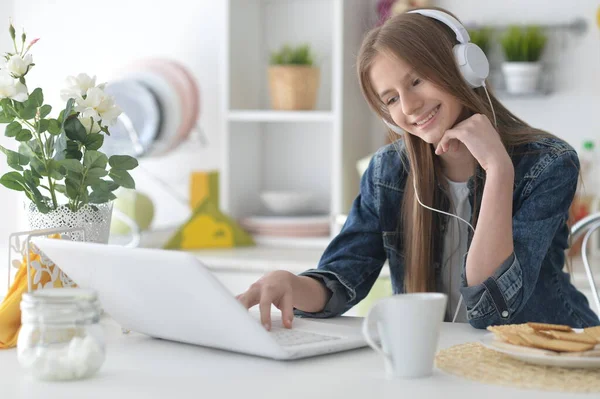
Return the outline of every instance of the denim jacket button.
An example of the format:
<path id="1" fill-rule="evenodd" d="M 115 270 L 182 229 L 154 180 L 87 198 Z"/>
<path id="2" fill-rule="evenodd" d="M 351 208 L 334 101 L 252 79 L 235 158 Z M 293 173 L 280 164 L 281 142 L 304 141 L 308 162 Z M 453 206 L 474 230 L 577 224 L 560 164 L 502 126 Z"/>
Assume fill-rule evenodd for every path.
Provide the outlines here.
<path id="1" fill-rule="evenodd" d="M 509 312 L 505 310 L 506 311 L 503 311 L 501 315 L 502 315 L 503 318 L 507 318 L 509 316 Z"/>

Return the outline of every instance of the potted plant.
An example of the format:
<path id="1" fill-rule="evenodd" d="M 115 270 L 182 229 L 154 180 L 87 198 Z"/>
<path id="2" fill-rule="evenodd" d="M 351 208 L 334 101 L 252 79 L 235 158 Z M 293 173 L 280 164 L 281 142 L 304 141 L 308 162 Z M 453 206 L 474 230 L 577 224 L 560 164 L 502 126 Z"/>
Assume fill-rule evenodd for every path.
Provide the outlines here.
<path id="1" fill-rule="evenodd" d="M 309 44 L 305 44 L 293 48 L 289 45 L 285 45 L 278 51 L 272 52 L 270 60 L 270 65 L 268 73 L 270 92 L 272 108 L 278 110 L 310 110 L 315 108 L 320 76 L 320 72 L 318 68 L 313 65 L 314 61 Z"/>
<path id="2" fill-rule="evenodd" d="M 468 30 L 470 38 L 470 42 L 475 44 L 482 49 L 482 50 L 489 59 L 490 49 L 491 43 L 492 29 L 488 27 L 482 27 L 480 28 L 473 28 Z"/>
<path id="3" fill-rule="evenodd" d="M 534 25 L 521 27 L 513 25 L 509 27 L 507 31 L 501 39 L 501 46 L 503 50 L 506 61 L 502 65 L 502 69 L 506 84 L 507 91 L 512 94 L 527 94 L 535 92 L 538 88 L 538 84 L 542 66 L 541 67 L 540 59 L 547 41 L 547 37 L 543 32 L 540 27 Z"/>
<path id="4" fill-rule="evenodd" d="M 41 87 L 30 91 L 27 86 L 26 77 L 34 65 L 32 55 L 29 51 L 38 39 L 33 40 L 26 46 L 26 36 L 25 32 L 17 39 L 14 27 L 10 24 L 9 31 L 15 51 L 4 54 L 5 63 L 0 65 L 0 124 L 6 124 L 5 135 L 15 140 L 16 151 L 0 146 L 0 151 L 6 155 L 8 165 L 15 170 L 0 176 L 0 184 L 10 189 L 23 192 L 28 199 L 27 214 L 31 229 L 70 227 L 81 227 L 85 229 L 87 241 L 107 242 L 115 190 L 120 187 L 135 189 L 135 183 L 128 171 L 138 166 L 137 159 L 123 155 L 114 155 L 109 158 L 100 151 L 111 124 L 115 122 L 121 111 L 115 104 L 113 98 L 105 93 L 103 84 L 95 85 L 96 78 L 83 74 L 67 77 L 67 86 L 61 92 L 61 98 L 67 103 L 56 117 L 51 117 L 52 107 L 44 102 L 44 97 Z"/>

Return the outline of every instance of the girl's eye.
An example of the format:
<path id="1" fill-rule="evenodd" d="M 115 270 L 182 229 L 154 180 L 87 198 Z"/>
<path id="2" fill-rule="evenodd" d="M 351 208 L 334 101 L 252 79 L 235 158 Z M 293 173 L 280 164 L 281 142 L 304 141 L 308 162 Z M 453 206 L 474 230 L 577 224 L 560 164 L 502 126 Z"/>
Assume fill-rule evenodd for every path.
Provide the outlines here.
<path id="1" fill-rule="evenodd" d="M 387 106 L 389 106 L 396 102 L 398 98 L 397 96 L 390 98 L 386 103 Z"/>
<path id="2" fill-rule="evenodd" d="M 414 80 L 412 85 L 415 86 L 416 86 L 421 83 L 421 79 L 418 79 L 418 78 Z"/>

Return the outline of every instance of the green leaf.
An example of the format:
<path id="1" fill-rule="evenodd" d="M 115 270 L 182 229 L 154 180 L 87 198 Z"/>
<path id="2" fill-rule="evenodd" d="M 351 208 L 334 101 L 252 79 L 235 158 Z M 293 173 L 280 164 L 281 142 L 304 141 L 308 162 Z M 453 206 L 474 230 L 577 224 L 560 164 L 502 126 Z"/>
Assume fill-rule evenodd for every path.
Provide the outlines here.
<path id="1" fill-rule="evenodd" d="M 44 118 L 51 113 L 52 108 L 50 105 L 46 104 L 46 105 L 41 106 L 40 111 L 40 117 L 43 118 Z"/>
<path id="2" fill-rule="evenodd" d="M 92 190 L 97 191 L 104 191 L 111 192 L 117 190 L 120 186 L 116 183 L 113 181 L 99 179 L 94 182 L 91 185 Z"/>
<path id="3" fill-rule="evenodd" d="M 41 107 L 43 104 L 44 97 L 43 96 L 42 90 L 41 88 L 37 88 L 33 90 L 33 91 L 29 96 L 28 101 L 29 103 L 37 108 L 37 107 Z"/>
<path id="4" fill-rule="evenodd" d="M 59 162 L 52 159 L 51 158 L 48 162 L 48 167 L 49 171 L 48 171 L 51 178 L 57 180 L 62 180 L 67 172 L 66 168 L 63 167 Z"/>
<path id="5" fill-rule="evenodd" d="M 49 133 L 53 135 L 57 135 L 61 133 L 61 125 L 59 121 L 55 119 L 49 119 L 48 127 L 47 129 Z"/>
<path id="6" fill-rule="evenodd" d="M 22 155 L 30 159 L 36 158 L 36 156 L 40 156 L 41 158 L 41 152 L 40 154 L 36 154 L 34 150 L 31 146 L 32 142 L 24 142 L 19 145 L 19 147 L 18 152 Z"/>
<path id="7" fill-rule="evenodd" d="M 89 196 L 89 202 L 98 204 L 103 203 L 116 199 L 116 197 L 112 192 L 100 191 L 92 191 L 92 192 Z"/>
<path id="8" fill-rule="evenodd" d="M 23 129 L 20 123 L 16 121 L 14 121 L 8 125 L 5 130 L 5 136 L 10 137 L 16 137 L 19 132 Z"/>
<path id="9" fill-rule="evenodd" d="M 22 166 L 26 165 L 30 162 L 29 158 L 23 155 L 13 151 L 0 146 L 0 152 L 2 152 L 6 155 L 7 159 L 7 164 L 12 168 L 19 171 L 23 170 Z"/>
<path id="10" fill-rule="evenodd" d="M 6 113 L 0 112 L 0 123 L 10 123 L 14 121 L 14 116 L 10 116 L 5 114 Z"/>
<path id="11" fill-rule="evenodd" d="M 36 169 L 31 169 L 32 176 L 33 176 L 38 179 L 42 179 L 44 177 L 42 176 L 36 171 L 34 170 Z"/>
<path id="12" fill-rule="evenodd" d="M 37 125 L 36 126 L 36 130 L 40 133 L 46 132 L 49 126 L 49 121 L 45 119 L 40 119 Z"/>
<path id="13" fill-rule="evenodd" d="M 31 132 L 27 129 L 22 129 L 15 137 L 17 141 L 24 142 L 31 140 L 33 136 Z"/>
<path id="14" fill-rule="evenodd" d="M 24 170 L 23 175 L 24 179 L 28 185 L 32 187 L 36 187 L 40 185 L 40 179 L 33 172 L 29 170 Z"/>
<path id="15" fill-rule="evenodd" d="M 64 124 L 66 119 L 71 115 L 71 111 L 73 110 L 73 106 L 75 102 L 75 100 L 71 98 L 67 101 L 67 103 L 65 109 L 60 112 L 58 120 L 61 124 L 61 126 L 64 130 Z"/>
<path id="16" fill-rule="evenodd" d="M 12 111 L 8 108 L 10 104 L 9 99 L 2 99 L 4 100 L 0 100 L 0 123 L 9 123 L 13 122 L 14 118 Z"/>
<path id="17" fill-rule="evenodd" d="M 75 159 L 79 161 L 82 159 L 83 155 L 84 154 L 80 151 L 65 150 L 65 158 L 68 159 Z"/>
<path id="18" fill-rule="evenodd" d="M 45 153 L 49 155 L 47 156 L 50 157 L 54 152 L 55 137 L 53 136 L 49 136 L 46 141 L 45 144 Z"/>
<path id="19" fill-rule="evenodd" d="M 109 182 L 105 180 L 99 179 L 95 181 L 90 185 L 93 191 L 99 191 L 110 192 L 109 186 Z"/>
<path id="20" fill-rule="evenodd" d="M 130 156 L 124 155 L 114 155 L 109 158 L 109 163 L 112 169 L 127 170 L 132 170 L 138 166 L 138 161 L 134 158 Z"/>
<path id="21" fill-rule="evenodd" d="M 32 105 L 31 105 L 24 108 L 19 112 L 19 116 L 23 119 L 26 120 L 33 119 L 36 115 L 37 111 L 37 107 Z"/>
<path id="22" fill-rule="evenodd" d="M 66 194 L 66 186 L 61 184 L 55 184 L 54 187 L 57 192 L 64 194 Z"/>
<path id="23" fill-rule="evenodd" d="M 46 203 L 42 201 L 38 201 L 34 199 L 34 203 L 35 202 L 38 209 L 41 213 L 45 214 L 49 213 L 51 209 Z"/>
<path id="24" fill-rule="evenodd" d="M 65 133 L 61 133 L 57 138 L 55 142 L 54 149 L 55 153 L 53 159 L 59 161 L 63 159 L 65 159 L 67 146 L 67 141 Z"/>
<path id="25" fill-rule="evenodd" d="M 104 136 L 100 134 L 96 133 L 92 134 L 88 134 L 84 142 L 84 144 L 87 150 L 98 150 L 103 144 Z"/>
<path id="26" fill-rule="evenodd" d="M 79 173 L 83 173 L 84 169 L 84 168 L 80 161 L 79 161 L 75 159 L 63 159 L 58 163 L 67 169 L 69 171 L 71 171 Z"/>
<path id="27" fill-rule="evenodd" d="M 92 168 L 87 171 L 86 177 L 92 179 L 98 179 L 107 175 L 108 175 L 108 173 L 105 169 L 101 168 Z"/>
<path id="28" fill-rule="evenodd" d="M 5 174 L 0 178 L 0 184 L 1 184 L 10 189 L 18 191 L 25 191 L 26 187 L 26 183 L 25 180 L 21 174 L 17 172 L 9 172 Z"/>
<path id="29" fill-rule="evenodd" d="M 76 117 L 70 117 L 65 121 L 64 126 L 65 132 L 68 138 L 72 140 L 78 141 L 83 143 L 86 139 L 87 133 L 84 126 L 81 123 Z"/>
<path id="30" fill-rule="evenodd" d="M 65 181 L 66 189 L 66 193 L 67 197 L 71 199 L 75 199 L 79 196 L 79 192 L 81 187 L 78 180 L 72 179 L 71 177 L 67 177 Z"/>
<path id="31" fill-rule="evenodd" d="M 111 169 L 109 175 L 112 179 L 116 183 L 123 187 L 131 189 L 135 189 L 135 183 L 133 179 L 129 173 L 125 170 L 121 170 L 117 169 L 118 170 Z"/>
<path id="32" fill-rule="evenodd" d="M 97 151 L 89 150 L 85 152 L 83 165 L 89 169 L 96 168 L 100 168 L 105 169 L 108 162 L 106 155 Z"/>
<path id="33" fill-rule="evenodd" d="M 35 170 L 39 175 L 44 176 L 48 176 L 48 173 L 45 165 L 40 161 L 36 158 L 34 158 L 30 160 L 30 164 L 31 168 Z"/>

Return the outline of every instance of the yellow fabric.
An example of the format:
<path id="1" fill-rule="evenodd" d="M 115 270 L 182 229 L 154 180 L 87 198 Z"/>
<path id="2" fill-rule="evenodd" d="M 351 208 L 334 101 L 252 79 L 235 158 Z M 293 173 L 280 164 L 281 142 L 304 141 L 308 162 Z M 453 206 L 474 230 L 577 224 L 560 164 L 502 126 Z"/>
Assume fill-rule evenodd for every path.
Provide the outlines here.
<path id="1" fill-rule="evenodd" d="M 8 349 L 16 346 L 17 340 L 21 325 L 21 316 L 20 305 L 22 294 L 27 292 L 28 288 L 27 277 L 27 264 L 26 259 L 24 256 L 21 264 L 9 291 L 0 306 L 0 349 Z M 51 274 L 47 272 L 43 272 L 38 284 L 31 286 L 34 288 L 41 286 L 45 288 L 49 288 L 47 284 L 51 281 Z M 40 255 L 30 252 L 30 263 L 36 261 L 42 263 Z M 56 279 L 51 287 L 58 288 L 63 287 L 60 279 Z M 36 269 L 32 267 L 30 271 L 31 273 L 32 283 L 35 281 Z M 52 274 L 56 266 L 53 265 L 48 268 Z"/>

